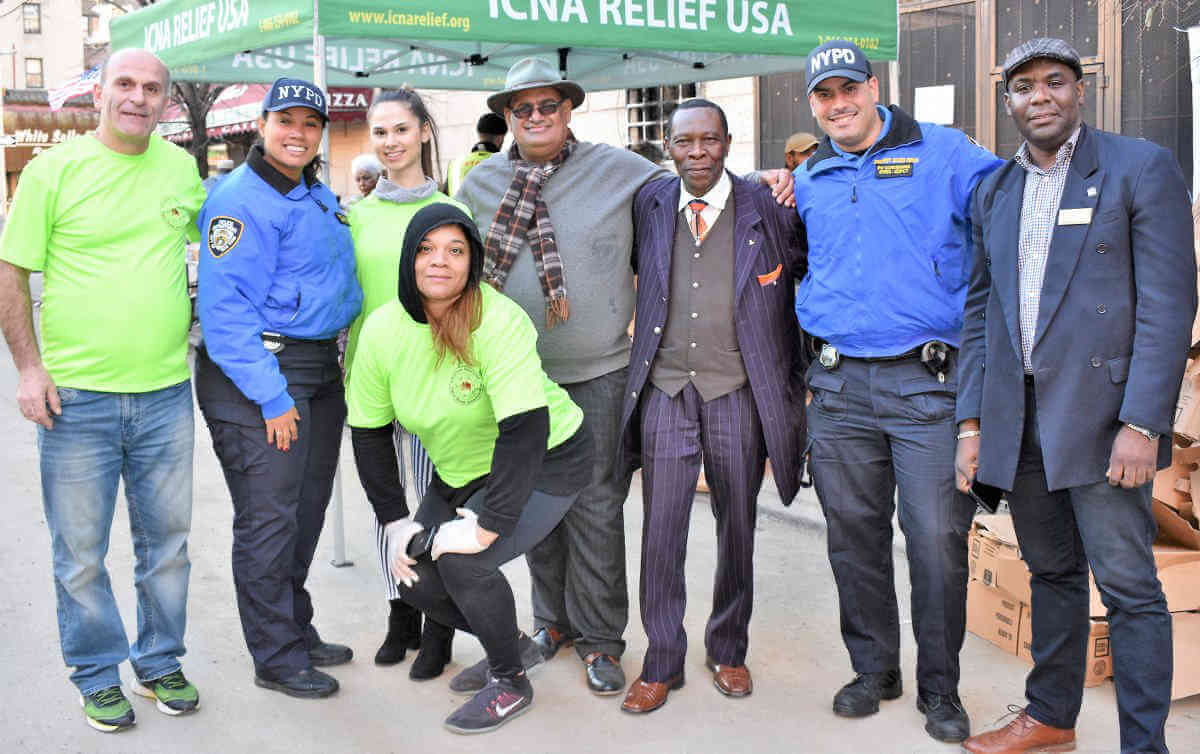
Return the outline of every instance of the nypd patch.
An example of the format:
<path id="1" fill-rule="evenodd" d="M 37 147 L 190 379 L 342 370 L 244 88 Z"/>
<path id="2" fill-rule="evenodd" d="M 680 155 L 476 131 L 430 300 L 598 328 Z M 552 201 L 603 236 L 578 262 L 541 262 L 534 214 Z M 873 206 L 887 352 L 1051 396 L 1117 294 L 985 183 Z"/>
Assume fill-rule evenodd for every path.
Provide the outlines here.
<path id="1" fill-rule="evenodd" d="M 210 222 L 207 239 L 207 244 L 213 257 L 220 258 L 234 248 L 241 239 L 244 229 L 244 222 L 228 216 L 216 216 Z"/>

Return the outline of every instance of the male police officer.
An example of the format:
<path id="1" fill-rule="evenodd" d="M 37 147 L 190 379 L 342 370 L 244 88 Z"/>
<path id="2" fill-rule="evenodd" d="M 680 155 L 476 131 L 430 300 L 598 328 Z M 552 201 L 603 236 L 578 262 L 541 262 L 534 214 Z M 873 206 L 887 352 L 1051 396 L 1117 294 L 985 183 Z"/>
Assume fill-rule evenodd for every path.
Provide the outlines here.
<path id="1" fill-rule="evenodd" d="M 828 551 L 839 593 L 842 631 L 857 676 L 834 696 L 833 712 L 851 718 L 877 713 L 880 700 L 900 697 L 899 622 L 894 585 L 891 541 L 895 491 L 899 487 L 899 521 L 906 538 L 912 585 L 913 628 L 918 642 L 917 707 L 927 715 L 926 732 L 941 741 L 960 742 L 969 734 L 969 720 L 957 696 L 958 656 L 965 631 L 966 533 L 975 507 L 954 486 L 955 349 L 961 327 L 970 237 L 967 210 L 972 190 L 1000 161 L 956 130 L 918 122 L 897 107 L 879 107 L 877 81 L 862 49 L 839 39 L 818 46 L 810 55 L 808 94 L 814 116 L 827 137 L 795 174 L 796 206 L 807 229 L 810 268 L 797 293 L 797 316 L 820 357 L 807 374 L 814 397 L 808 409 L 810 468 L 828 525 Z"/>

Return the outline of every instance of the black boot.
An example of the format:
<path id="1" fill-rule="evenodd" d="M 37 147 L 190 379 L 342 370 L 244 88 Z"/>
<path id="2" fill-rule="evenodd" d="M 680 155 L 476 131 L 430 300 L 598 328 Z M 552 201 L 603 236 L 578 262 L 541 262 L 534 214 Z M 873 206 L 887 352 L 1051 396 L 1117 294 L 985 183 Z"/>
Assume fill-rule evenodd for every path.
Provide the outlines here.
<path id="1" fill-rule="evenodd" d="M 409 676 L 413 681 L 422 681 L 435 678 L 443 673 L 445 666 L 451 661 L 452 645 L 455 630 L 451 627 L 445 626 L 426 617 L 418 654 L 411 665 Z"/>
<path id="2" fill-rule="evenodd" d="M 421 624 L 421 613 L 415 608 L 408 605 L 400 599 L 390 600 L 390 610 L 388 622 L 388 632 L 374 659 L 375 665 L 394 665 L 405 659 L 407 648 L 416 649 L 420 648 Z"/>

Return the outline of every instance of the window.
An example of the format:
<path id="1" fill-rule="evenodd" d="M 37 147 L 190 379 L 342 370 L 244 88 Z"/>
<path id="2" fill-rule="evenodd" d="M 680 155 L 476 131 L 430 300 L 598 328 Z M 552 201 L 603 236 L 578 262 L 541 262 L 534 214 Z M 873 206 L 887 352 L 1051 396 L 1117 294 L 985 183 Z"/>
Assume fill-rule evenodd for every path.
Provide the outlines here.
<path id="1" fill-rule="evenodd" d="M 42 58 L 25 58 L 25 65 L 26 80 L 25 87 L 31 89 L 37 89 L 44 88 L 44 84 Z"/>
<path id="2" fill-rule="evenodd" d="M 24 33 L 41 33 L 41 6 L 39 2 L 25 2 L 22 8 L 22 13 L 24 29 Z"/>
<path id="3" fill-rule="evenodd" d="M 693 83 L 686 84 L 626 90 L 626 113 L 627 119 L 626 146 L 632 148 L 647 142 L 661 148 L 665 134 L 666 122 L 677 103 L 697 96 L 697 85 Z"/>
<path id="4" fill-rule="evenodd" d="M 954 86 L 953 119 L 952 125 L 972 137 L 976 136 L 976 104 L 975 63 L 976 43 L 975 2 L 929 8 L 901 14 L 899 68 L 901 81 L 900 105 L 908 113 L 915 114 L 915 88 L 950 84 Z"/>

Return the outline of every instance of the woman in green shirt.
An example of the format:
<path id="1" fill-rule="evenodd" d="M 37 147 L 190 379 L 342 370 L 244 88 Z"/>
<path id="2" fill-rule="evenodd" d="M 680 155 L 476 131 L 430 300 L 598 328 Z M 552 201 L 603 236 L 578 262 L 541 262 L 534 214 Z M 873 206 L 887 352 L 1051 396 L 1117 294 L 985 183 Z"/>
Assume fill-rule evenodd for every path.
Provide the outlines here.
<path id="1" fill-rule="evenodd" d="M 485 648 L 486 662 L 457 676 L 450 688 L 475 695 L 444 722 L 447 728 L 461 734 L 492 730 L 528 708 L 533 696 L 522 658 L 541 659 L 531 641 L 517 632 L 514 595 L 499 566 L 526 552 L 556 527 L 590 477 L 592 446 L 581 409 L 541 369 L 534 326 L 520 307 L 489 286 L 482 286 L 483 246 L 470 216 L 451 204 L 436 203 L 419 210 L 408 225 L 399 264 L 398 297 L 376 310 L 364 323 L 348 390 L 349 418 L 359 476 L 385 532 L 388 562 L 403 599 L 439 622 L 476 634 Z M 410 517 L 396 465 L 391 426 L 396 420 L 420 438 L 436 470 L 416 514 Z"/>
<path id="2" fill-rule="evenodd" d="M 379 178 L 373 190 L 349 210 L 358 279 L 364 293 L 362 312 L 350 328 L 345 360 L 348 376 L 351 372 L 362 325 L 369 313 L 396 297 L 400 243 L 410 219 L 421 208 L 431 203 L 452 201 L 438 190 L 433 167 L 438 163 L 436 126 L 422 100 L 411 88 L 382 92 L 374 101 L 367 114 L 372 151 L 387 174 Z M 428 680 L 441 674 L 450 656 L 454 629 L 427 620 L 422 634 L 420 612 L 401 601 L 386 563 L 382 529 L 377 523 L 375 534 L 385 586 L 390 605 L 388 632 L 374 659 L 377 665 L 393 665 L 403 660 L 408 649 L 422 647 L 408 674 L 414 680 Z M 404 438 L 409 440 L 409 456 L 417 499 L 424 495 L 432 474 L 432 466 L 422 444 L 399 425 L 395 425 L 396 441 L 402 471 Z"/>

